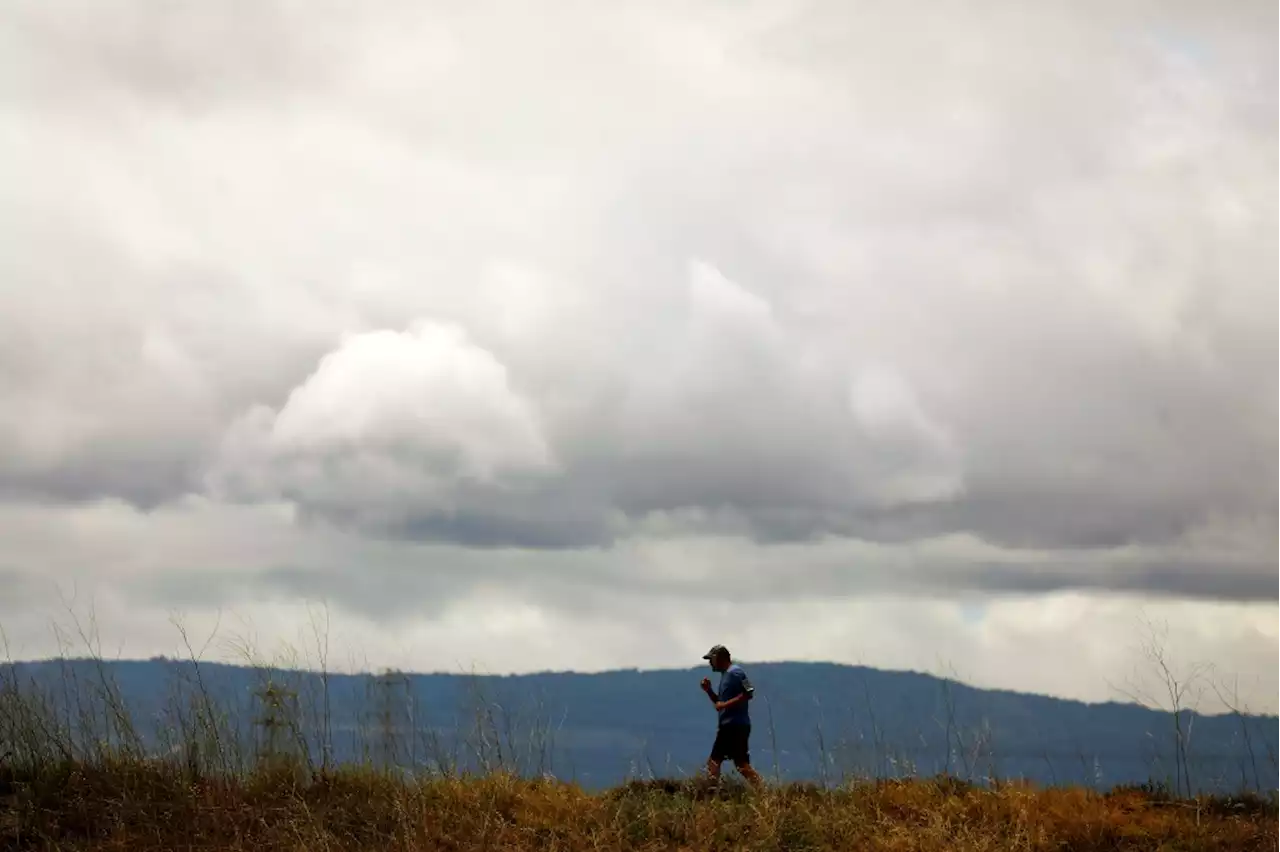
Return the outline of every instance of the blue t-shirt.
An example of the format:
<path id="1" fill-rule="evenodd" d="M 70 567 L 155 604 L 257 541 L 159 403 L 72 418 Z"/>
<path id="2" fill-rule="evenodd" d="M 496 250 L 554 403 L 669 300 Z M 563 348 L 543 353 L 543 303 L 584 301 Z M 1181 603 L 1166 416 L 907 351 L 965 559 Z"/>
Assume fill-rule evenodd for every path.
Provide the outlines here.
<path id="1" fill-rule="evenodd" d="M 719 711 L 719 725 L 750 725 L 748 705 L 753 689 L 743 668 L 737 664 L 731 664 L 727 670 L 721 674 L 720 683 L 716 698 L 721 702 L 728 701 L 745 692 L 749 697 L 726 710 Z"/>

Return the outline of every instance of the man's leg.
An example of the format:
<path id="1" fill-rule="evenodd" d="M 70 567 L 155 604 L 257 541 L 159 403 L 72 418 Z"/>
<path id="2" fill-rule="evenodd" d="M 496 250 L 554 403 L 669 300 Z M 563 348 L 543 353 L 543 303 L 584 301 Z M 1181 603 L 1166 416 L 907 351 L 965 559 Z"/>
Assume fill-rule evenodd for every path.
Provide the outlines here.
<path id="1" fill-rule="evenodd" d="M 763 784 L 763 779 L 755 769 L 751 766 L 749 762 L 744 761 L 735 765 L 738 770 L 753 787 L 760 788 Z"/>
<path id="2" fill-rule="evenodd" d="M 723 728 L 719 728 L 706 765 L 708 777 L 711 781 L 718 781 L 720 777 L 722 764 L 728 755 L 730 751 L 725 732 Z"/>
<path id="3" fill-rule="evenodd" d="M 745 726 L 736 732 L 733 755 L 735 766 L 741 775 L 754 787 L 759 787 L 762 783 L 762 779 L 750 764 L 750 751 L 749 747 L 750 731 L 750 726 Z"/>

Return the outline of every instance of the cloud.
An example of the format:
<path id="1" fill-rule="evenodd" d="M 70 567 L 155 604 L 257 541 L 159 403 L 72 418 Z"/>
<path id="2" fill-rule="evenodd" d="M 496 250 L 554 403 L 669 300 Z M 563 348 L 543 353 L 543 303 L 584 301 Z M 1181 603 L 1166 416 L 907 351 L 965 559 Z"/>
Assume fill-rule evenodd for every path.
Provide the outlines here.
<path id="1" fill-rule="evenodd" d="M 694 262 L 660 353 L 637 365 L 615 364 L 606 378 L 616 392 L 612 404 L 571 412 L 583 421 L 547 424 L 534 396 L 525 396 L 508 377 L 519 376 L 456 326 L 420 319 L 406 332 L 380 330 L 356 334 L 320 360 L 315 371 L 293 390 L 278 411 L 258 406 L 232 425 L 210 477 L 216 492 L 230 499 L 292 500 L 306 512 L 371 531 L 476 544 L 561 547 L 607 543 L 653 513 L 706 509 L 733 513 L 749 532 L 764 538 L 805 538 L 828 530 L 836 513 L 950 499 L 963 489 L 958 454 L 945 430 L 929 419 L 906 380 L 889 367 L 852 368 L 812 354 L 805 341 L 778 321 L 768 303 L 702 262 Z M 589 453 L 563 433 L 566 428 L 591 433 Z"/>
<path id="2" fill-rule="evenodd" d="M 746 660 L 835 660 L 952 675 L 982 686 L 1031 690 L 1094 701 L 1122 699 L 1116 689 L 1140 668 L 1144 621 L 1167 625 L 1166 649 L 1178 669 L 1211 662 L 1223 684 L 1239 676 L 1243 698 L 1256 711 L 1275 712 L 1277 624 L 1273 602 L 1148 599 L 1089 589 L 992 597 L 974 588 L 931 591 L 930 573 L 964 581 L 969 561 L 994 558 L 991 547 L 971 539 L 930 542 L 907 551 L 832 543 L 825 546 L 755 545 L 733 538 L 639 538 L 611 551 L 494 550 L 387 540 L 296 525 L 287 507 L 237 507 L 209 501 L 187 501 L 146 515 L 123 504 L 2 510 L 0 524 L 19 533 L 6 547 L 6 558 L 23 565 L 0 599 L 0 617 L 12 655 L 23 659 L 57 652 L 52 623 L 69 624 L 64 598 L 83 621 L 93 605 L 104 649 L 128 657 L 180 653 L 179 637 L 168 619 L 177 614 L 200 644 L 218 626 L 212 657 L 233 660 L 246 642 L 268 659 L 292 646 L 307 660 L 315 624 L 330 620 L 331 664 L 344 670 L 380 664 L 419 670 L 521 671 L 691 666 L 711 641 L 725 642 Z M 894 574 L 919 577 L 916 588 L 893 582 Z M 1218 709 L 1206 692 L 1203 710 Z"/>
<path id="3" fill-rule="evenodd" d="M 255 501 L 291 500 L 304 510 L 376 530 L 404 533 L 434 529 L 439 536 L 469 541 L 487 524 L 508 524 L 509 539 L 538 541 L 537 522 L 525 522 L 542 479 L 555 474 L 556 463 L 542 434 L 533 407 L 510 388 L 505 367 L 456 327 L 421 321 L 406 333 L 380 331 L 355 334 L 321 360 L 315 372 L 291 392 L 279 411 L 257 406 L 230 427 L 220 464 L 210 475 L 213 491 L 232 499 Z"/>
<path id="4" fill-rule="evenodd" d="M 728 565 L 742 600 L 786 607 L 819 595 L 1191 598 L 1223 620 L 1237 601 L 1274 602 L 1277 542 L 1276 105 L 1274 5 L 1201 3 L 916 9 L 775 1 L 675 7 L 665 2 L 532 12 L 398 3 L 348 10 L 287 2 L 97 6 L 67 1 L 18 4 L 0 28 L 0 215 L 10 239 L 0 257 L 0 487 L 8 543 L 30 536 L 5 578 L 106 576 L 78 566 L 99 561 L 137 596 L 207 604 L 251 593 L 288 598 L 323 588 L 354 613 L 445 613 L 484 584 L 579 590 L 539 619 L 629 593 L 678 609 L 714 595 Z"/>

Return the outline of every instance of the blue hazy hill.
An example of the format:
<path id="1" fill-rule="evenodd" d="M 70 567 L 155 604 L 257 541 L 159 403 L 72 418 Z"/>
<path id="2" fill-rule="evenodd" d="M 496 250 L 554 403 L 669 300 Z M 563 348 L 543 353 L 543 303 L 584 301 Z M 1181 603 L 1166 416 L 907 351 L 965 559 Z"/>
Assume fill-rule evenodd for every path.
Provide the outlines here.
<path id="1" fill-rule="evenodd" d="M 707 669 L 481 676 L 447 674 L 323 675 L 304 671 L 156 659 L 144 661 L 63 660 L 0 665 L 0 682 L 40 696 L 64 718 L 111 714 L 103 698 L 107 687 L 119 695 L 148 749 L 173 750 L 177 729 L 194 724 L 200 706 L 212 706 L 243 751 L 293 749 L 309 753 L 311 761 L 368 762 L 412 769 L 449 765 L 470 771 L 501 765 L 527 773 L 549 773 L 597 789 L 634 777 L 686 775 L 700 770 L 714 733 L 715 713 L 697 685 Z M 752 762 L 765 774 L 791 780 L 839 780 L 844 777 L 949 774 L 973 779 L 1022 777 L 1043 784 L 1082 784 L 1101 787 L 1157 781 L 1175 785 L 1177 740 L 1172 714 L 1125 703 L 1090 704 L 1031 694 L 979 689 L 929 675 L 833 664 L 788 662 L 747 664 L 758 695 L 753 704 Z M 1179 719 L 1187 754 L 1185 776 L 1200 791 L 1276 788 L 1277 716 L 1201 715 L 1184 711 Z"/>

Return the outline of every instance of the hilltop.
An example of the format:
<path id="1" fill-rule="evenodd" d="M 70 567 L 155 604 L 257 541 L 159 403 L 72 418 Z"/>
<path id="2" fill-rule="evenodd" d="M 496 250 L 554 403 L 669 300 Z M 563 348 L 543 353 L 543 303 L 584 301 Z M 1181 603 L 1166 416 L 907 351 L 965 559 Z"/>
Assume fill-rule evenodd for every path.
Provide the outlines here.
<path id="1" fill-rule="evenodd" d="M 705 669 L 486 676 L 394 673 L 354 675 L 156 659 L 141 661 L 58 660 L 0 665 L 0 682 L 15 692 L 38 695 L 60 719 L 97 707 L 89 718 L 128 715 L 131 732 L 112 722 L 100 734 L 135 739 L 147 753 L 184 748 L 191 729 L 216 720 L 225 730 L 220 748 L 259 753 L 265 748 L 289 750 L 316 765 L 362 764 L 418 772 L 510 770 L 528 776 L 553 776 L 595 791 L 637 778 L 690 776 L 701 768 L 715 721 L 696 685 Z M 771 779 L 832 784 L 844 779 L 952 776 L 988 784 L 993 779 L 1024 779 L 1042 785 L 1081 785 L 1097 789 L 1154 781 L 1182 793 L 1276 788 L 1277 717 L 1182 713 L 1180 741 L 1171 714 L 1124 703 L 1091 704 L 1035 695 L 979 689 L 929 675 L 832 664 L 791 662 L 750 664 L 759 699 L 753 703 L 753 763 Z"/>

